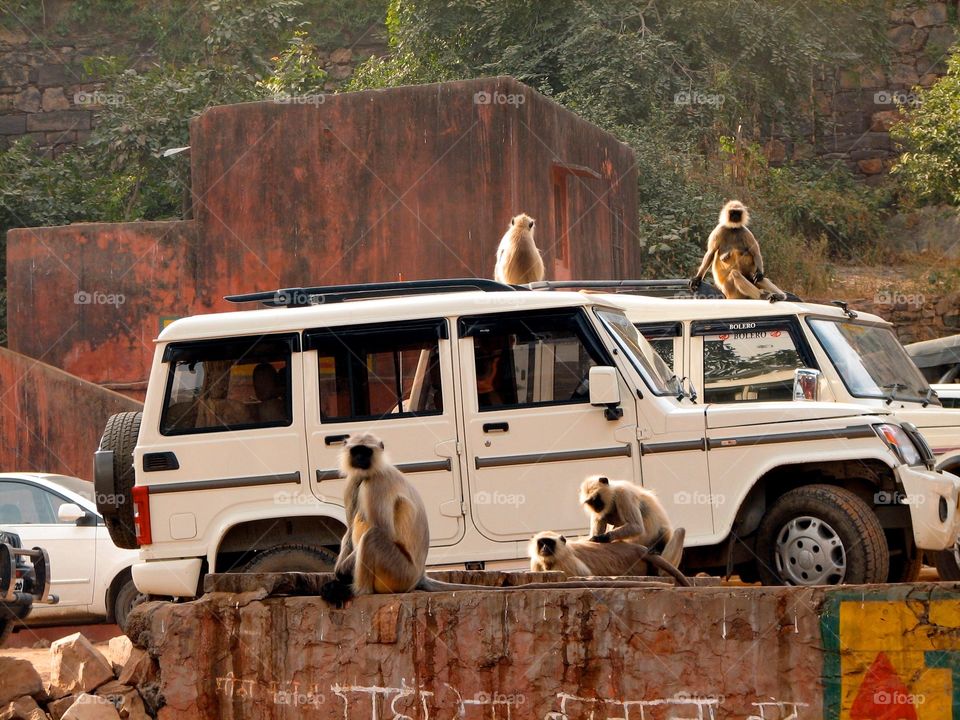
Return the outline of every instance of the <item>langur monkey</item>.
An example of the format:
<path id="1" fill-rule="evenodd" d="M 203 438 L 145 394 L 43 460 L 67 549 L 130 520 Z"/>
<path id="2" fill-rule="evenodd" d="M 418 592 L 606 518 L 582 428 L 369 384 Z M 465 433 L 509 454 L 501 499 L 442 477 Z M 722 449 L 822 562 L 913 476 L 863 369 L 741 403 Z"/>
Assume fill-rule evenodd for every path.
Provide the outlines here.
<path id="1" fill-rule="evenodd" d="M 495 280 L 506 284 L 517 285 L 540 281 L 544 279 L 544 264 L 540 253 L 534 242 L 534 219 L 524 214 L 520 214 L 511 219 L 510 226 L 499 243 L 495 268 Z"/>
<path id="2" fill-rule="evenodd" d="M 584 540 L 570 540 L 558 533 L 548 531 L 539 533 L 533 537 L 528 548 L 531 571 L 559 571 L 570 577 L 644 575 L 648 574 L 648 564 L 657 567 L 662 575 L 669 575 L 676 579 L 678 585 L 689 586 L 689 582 L 673 565 L 668 563 L 662 556 L 652 553 L 644 546 L 629 542 L 595 543 Z"/>
<path id="3" fill-rule="evenodd" d="M 700 287 L 704 276 L 711 264 L 715 283 L 727 299 L 768 299 L 772 302 L 786 299 L 786 294 L 764 276 L 763 262 L 758 243 L 747 226 L 749 222 L 749 211 L 740 201 L 732 200 L 722 208 L 718 224 L 710 234 L 705 255 L 696 275 L 690 280 L 689 287 L 693 293 Z"/>
<path id="4" fill-rule="evenodd" d="M 400 471 L 385 459 L 383 442 L 369 432 L 348 437 L 341 455 L 341 470 L 348 480 L 344 493 L 347 526 L 334 572 L 337 577 L 320 588 L 320 595 L 327 601 L 340 606 L 352 596 L 376 593 L 400 593 L 416 590 L 435 592 L 455 590 L 512 590 L 516 587 L 490 587 L 440 582 L 425 576 L 425 565 L 429 544 L 429 532 L 426 509 L 417 490 Z M 589 582 L 532 583 L 521 587 L 542 589 L 597 587 L 636 587 L 637 583 L 614 581 L 593 581 Z"/>
<path id="5" fill-rule="evenodd" d="M 685 532 L 683 528 L 673 529 L 662 505 L 653 492 L 626 481 L 612 480 L 604 476 L 592 476 L 584 480 L 580 489 L 580 501 L 591 522 L 591 543 L 612 543 L 618 541 L 633 542 L 653 549 L 662 547 L 662 557 L 672 564 L 677 566 L 681 558 Z M 608 525 L 613 525 L 613 530 L 607 532 Z"/>

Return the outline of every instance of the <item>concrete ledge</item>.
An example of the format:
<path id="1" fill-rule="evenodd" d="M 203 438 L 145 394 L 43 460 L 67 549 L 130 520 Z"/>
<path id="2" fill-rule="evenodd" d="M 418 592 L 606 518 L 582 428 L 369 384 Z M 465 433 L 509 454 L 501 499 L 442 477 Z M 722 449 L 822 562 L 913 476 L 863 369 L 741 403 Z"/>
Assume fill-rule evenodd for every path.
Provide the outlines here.
<path id="1" fill-rule="evenodd" d="M 662 589 L 509 590 L 363 597 L 339 611 L 310 596 L 270 597 L 265 589 L 242 593 L 215 592 L 186 604 L 148 603 L 135 611 L 129 633 L 160 663 L 161 718 L 492 718 L 583 719 L 745 718 L 771 720 L 797 718 L 951 717 L 954 675 L 960 669 L 960 584 L 928 584 L 831 588 L 710 587 Z M 299 580 L 276 580 L 273 588 L 290 590 Z"/>

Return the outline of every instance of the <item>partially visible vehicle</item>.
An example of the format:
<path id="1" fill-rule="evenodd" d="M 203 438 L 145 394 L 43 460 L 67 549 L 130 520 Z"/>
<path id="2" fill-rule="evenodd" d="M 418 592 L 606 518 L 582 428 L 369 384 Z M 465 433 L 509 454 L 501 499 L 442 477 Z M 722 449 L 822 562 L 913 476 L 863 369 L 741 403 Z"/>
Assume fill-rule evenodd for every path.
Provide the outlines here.
<path id="1" fill-rule="evenodd" d="M 19 534 L 25 543 L 45 547 L 58 571 L 52 589 L 61 597 L 57 606 L 39 607 L 30 615 L 29 624 L 34 625 L 81 621 L 110 621 L 122 626 L 138 595 L 131 577 L 131 567 L 138 558 L 138 552 L 115 547 L 94 502 L 94 484 L 79 478 L 43 473 L 0 473 L 0 525 Z"/>
<path id="2" fill-rule="evenodd" d="M 905 349 L 919 369 L 931 384 L 936 384 L 935 387 L 960 381 L 960 334 L 904 345 Z"/>
<path id="3" fill-rule="evenodd" d="M 955 409 L 960 408 L 960 383 L 938 384 L 930 384 L 940 400 L 942 406 L 946 408 Z"/>
<path id="4" fill-rule="evenodd" d="M 657 281 L 657 297 L 649 295 L 648 283 L 588 281 L 541 284 L 568 290 L 575 283 L 593 292 L 596 300 L 619 304 L 678 377 L 688 379 L 700 392 L 700 402 L 711 408 L 756 408 L 797 400 L 856 404 L 887 412 L 907 429 L 919 430 L 933 454 L 937 470 L 960 474 L 960 411 L 945 408 L 896 337 L 890 324 L 878 316 L 852 310 L 843 302 L 826 305 L 793 301 L 773 303 L 700 297 L 692 299 L 677 281 Z M 868 499 L 885 521 L 885 532 L 890 552 L 890 581 L 910 581 L 919 575 L 923 555 L 913 538 L 905 506 L 920 499 L 882 492 Z M 960 579 L 960 553 L 956 546 L 936 555 L 943 579 Z M 797 382 L 799 373 L 805 380 L 803 387 Z M 598 294 L 606 290 L 620 294 Z M 677 291 L 668 296 L 671 286 Z"/>
<path id="5" fill-rule="evenodd" d="M 35 602 L 56 604 L 57 598 L 50 594 L 50 563 L 46 552 L 42 548 L 23 549 L 20 537 L 12 532 L 0 531 L 0 647 L 13 629 L 29 615 Z M 27 562 L 28 557 L 33 564 Z"/>

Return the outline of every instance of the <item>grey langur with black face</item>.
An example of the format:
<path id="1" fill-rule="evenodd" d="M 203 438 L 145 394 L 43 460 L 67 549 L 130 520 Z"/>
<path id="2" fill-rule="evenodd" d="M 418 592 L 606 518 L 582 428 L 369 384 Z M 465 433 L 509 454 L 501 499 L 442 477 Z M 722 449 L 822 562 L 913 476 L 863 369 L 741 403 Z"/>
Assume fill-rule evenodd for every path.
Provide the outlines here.
<path id="1" fill-rule="evenodd" d="M 341 470 L 347 480 L 344 496 L 347 524 L 335 570 L 335 579 L 325 584 L 319 592 L 324 599 L 339 606 L 353 596 L 377 593 L 400 593 L 416 590 L 435 592 L 458 590 L 509 590 L 514 588 L 480 586 L 440 582 L 424 576 L 429 543 L 429 528 L 426 510 L 420 494 L 401 472 L 384 457 L 384 442 L 373 434 L 362 433 L 348 437 L 340 456 Z M 630 586 L 630 583 L 538 583 L 525 585 L 526 588 L 560 588 L 565 587 Z"/>
<path id="2" fill-rule="evenodd" d="M 758 242 L 747 226 L 750 218 L 748 210 L 744 204 L 736 200 L 731 200 L 722 208 L 718 223 L 708 238 L 706 253 L 696 274 L 689 282 L 690 291 L 695 292 L 700 287 L 704 275 L 711 266 L 715 283 L 727 299 L 767 299 L 773 302 L 786 299 L 786 294 L 765 277 L 763 262 Z"/>
<path id="3" fill-rule="evenodd" d="M 682 528 L 674 530 L 663 506 L 653 492 L 627 481 L 611 480 L 605 476 L 591 476 L 584 480 L 580 489 L 580 501 L 590 520 L 591 542 L 608 543 L 619 541 L 633 542 L 654 549 L 662 548 L 662 555 L 669 562 L 675 565 L 680 561 L 685 533 Z M 614 528 L 608 531 L 609 525 Z"/>

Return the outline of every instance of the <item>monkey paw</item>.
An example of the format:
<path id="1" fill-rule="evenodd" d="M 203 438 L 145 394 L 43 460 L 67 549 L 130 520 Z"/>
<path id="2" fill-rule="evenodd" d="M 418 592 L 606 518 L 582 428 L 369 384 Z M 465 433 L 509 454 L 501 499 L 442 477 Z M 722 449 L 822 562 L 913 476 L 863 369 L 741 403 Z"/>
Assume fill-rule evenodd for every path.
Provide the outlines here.
<path id="1" fill-rule="evenodd" d="M 336 580 L 331 580 L 320 587 L 319 593 L 322 599 L 338 608 L 343 608 L 347 601 L 353 597 L 353 593 L 350 585 Z"/>
<path id="2" fill-rule="evenodd" d="M 689 280 L 688 287 L 691 292 L 696 292 L 700 287 L 702 283 L 702 278 L 698 277 L 694 277 Z"/>
<path id="3" fill-rule="evenodd" d="M 752 280 L 754 284 L 759 284 L 764 278 L 765 277 L 763 272 L 762 272 L 757 271 L 754 275 Z"/>
<path id="4" fill-rule="evenodd" d="M 610 537 L 608 533 L 603 533 L 603 534 L 592 536 L 588 539 L 592 542 L 601 543 L 610 543 Z"/>
<path id="5" fill-rule="evenodd" d="M 787 299 L 786 295 L 781 293 L 772 293 L 769 297 L 769 302 L 774 303 L 779 301 L 783 301 Z"/>

